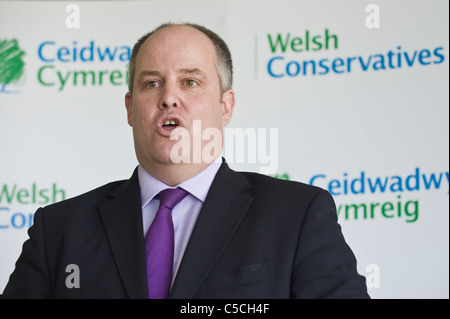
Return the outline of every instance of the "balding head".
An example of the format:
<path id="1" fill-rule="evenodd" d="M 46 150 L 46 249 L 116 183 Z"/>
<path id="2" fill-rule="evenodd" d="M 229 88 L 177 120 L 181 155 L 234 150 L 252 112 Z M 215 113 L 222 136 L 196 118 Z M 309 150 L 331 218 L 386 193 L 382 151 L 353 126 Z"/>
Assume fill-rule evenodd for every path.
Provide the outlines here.
<path id="1" fill-rule="evenodd" d="M 136 71 L 136 61 L 141 47 L 147 39 L 157 32 L 165 28 L 172 27 L 188 27 L 196 29 L 205 35 L 212 43 L 215 49 L 216 57 L 216 67 L 219 78 L 222 93 L 232 88 L 233 76 L 233 70 L 231 54 L 227 45 L 216 33 L 200 25 L 188 23 L 180 24 L 166 23 L 161 25 L 152 31 L 146 34 L 139 39 L 134 46 L 132 52 L 129 65 L 129 91 L 132 95 Z"/>

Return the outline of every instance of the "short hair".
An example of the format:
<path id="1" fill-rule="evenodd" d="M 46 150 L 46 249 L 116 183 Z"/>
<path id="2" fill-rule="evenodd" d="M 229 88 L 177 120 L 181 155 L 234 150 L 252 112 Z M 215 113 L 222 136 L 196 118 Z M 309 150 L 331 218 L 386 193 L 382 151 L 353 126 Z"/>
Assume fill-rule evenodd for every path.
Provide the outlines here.
<path id="1" fill-rule="evenodd" d="M 147 33 L 138 40 L 133 47 L 129 63 L 129 80 L 128 82 L 129 92 L 132 93 L 136 67 L 136 61 L 139 50 L 145 41 L 153 34 L 157 31 L 166 27 L 173 26 L 190 26 L 200 31 L 208 37 L 212 42 L 215 48 L 217 58 L 216 67 L 218 74 L 221 87 L 222 93 L 232 88 L 233 76 L 233 70 L 231 53 L 225 41 L 218 35 L 216 33 L 205 27 L 197 24 L 189 23 L 182 23 L 178 24 L 169 22 L 167 23 L 163 23 L 152 31 Z"/>

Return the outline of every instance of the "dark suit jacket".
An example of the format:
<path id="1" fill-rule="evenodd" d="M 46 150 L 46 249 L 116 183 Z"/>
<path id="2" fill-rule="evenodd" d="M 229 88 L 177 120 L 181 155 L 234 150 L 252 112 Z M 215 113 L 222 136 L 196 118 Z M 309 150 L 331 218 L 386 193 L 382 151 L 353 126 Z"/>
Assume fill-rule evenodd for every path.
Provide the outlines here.
<path id="1" fill-rule="evenodd" d="M 338 224 L 334 201 L 329 193 L 319 188 L 296 182 L 284 181 L 258 174 L 234 172 L 223 162 L 213 182 L 203 206 L 185 252 L 170 294 L 171 298 L 368 298 L 365 279 L 357 273 L 355 257 L 345 241 Z M 136 170 L 129 180 L 111 183 L 80 196 L 41 208 L 36 212 L 33 225 L 29 230 L 29 236 L 3 294 L 3 298 L 147 298 L 147 286 L 141 204 L 138 178 Z M 70 263 L 79 266 L 80 288 L 67 288 L 66 279 L 71 273 L 65 269 Z"/>

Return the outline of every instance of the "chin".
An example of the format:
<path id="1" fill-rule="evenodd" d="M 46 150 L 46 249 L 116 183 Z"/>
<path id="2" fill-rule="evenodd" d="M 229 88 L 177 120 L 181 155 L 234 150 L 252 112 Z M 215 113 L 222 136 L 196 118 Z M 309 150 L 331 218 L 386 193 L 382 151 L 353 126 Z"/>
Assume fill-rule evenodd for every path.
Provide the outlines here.
<path id="1" fill-rule="evenodd" d="M 163 145 L 162 145 L 156 150 L 155 150 L 153 154 L 153 158 L 160 164 L 167 164 L 171 165 L 172 164 L 177 164 L 175 163 L 174 163 L 171 157 L 171 150 L 173 146 L 173 143 L 167 143 Z"/>

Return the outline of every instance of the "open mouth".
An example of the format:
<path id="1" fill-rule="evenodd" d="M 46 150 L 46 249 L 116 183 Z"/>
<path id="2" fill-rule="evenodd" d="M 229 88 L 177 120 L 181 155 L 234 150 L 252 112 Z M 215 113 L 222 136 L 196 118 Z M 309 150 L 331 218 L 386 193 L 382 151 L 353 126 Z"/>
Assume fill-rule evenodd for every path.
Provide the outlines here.
<path id="1" fill-rule="evenodd" d="M 179 126 L 181 126 L 181 123 L 179 119 L 175 118 L 168 118 L 164 120 L 163 120 L 161 124 L 161 127 L 160 132 L 165 136 L 170 136 L 170 135 L 174 129 L 175 129 Z"/>
<path id="2" fill-rule="evenodd" d="M 174 128 L 178 126 L 179 124 L 179 122 L 175 119 L 169 119 L 171 120 L 166 120 L 164 121 L 162 126 L 165 128 Z"/>

